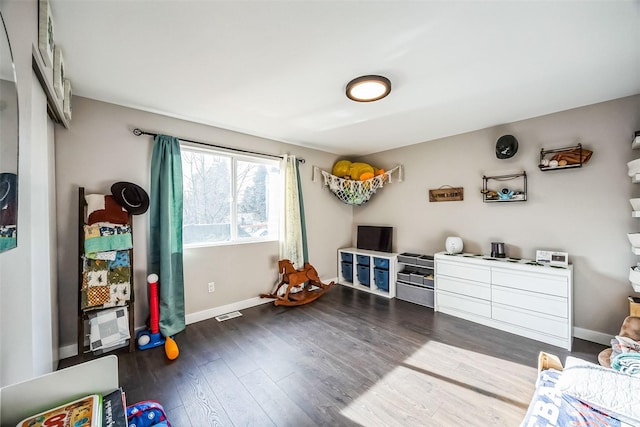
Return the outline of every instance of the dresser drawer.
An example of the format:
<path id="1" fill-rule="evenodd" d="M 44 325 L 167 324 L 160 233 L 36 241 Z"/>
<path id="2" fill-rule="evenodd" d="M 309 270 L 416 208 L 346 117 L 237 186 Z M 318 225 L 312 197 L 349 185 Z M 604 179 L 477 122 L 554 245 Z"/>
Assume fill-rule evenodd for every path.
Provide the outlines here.
<path id="1" fill-rule="evenodd" d="M 568 303 L 567 298 L 558 297 L 556 296 L 530 292 L 516 289 L 497 286 L 492 286 L 492 301 L 498 303 L 514 307 L 530 310 L 535 312 L 542 313 L 564 318 L 568 318 Z"/>
<path id="2" fill-rule="evenodd" d="M 565 339 L 568 338 L 569 329 L 568 320 L 520 309 L 514 309 L 494 302 L 491 307 L 492 317 L 495 320 L 518 326 L 549 335 L 551 335 Z"/>
<path id="3" fill-rule="evenodd" d="M 437 303 L 438 307 L 443 307 L 472 314 L 489 318 L 491 317 L 491 304 L 489 301 L 473 298 L 438 290 L 437 295 Z"/>
<path id="4" fill-rule="evenodd" d="M 491 271 L 489 267 L 473 265 L 467 265 L 460 262 L 450 262 L 438 260 L 436 264 L 436 273 L 438 276 L 442 275 L 485 283 L 490 283 L 491 279 Z"/>
<path id="5" fill-rule="evenodd" d="M 492 284 L 535 292 L 563 297 L 568 297 L 568 278 L 560 276 L 555 276 L 551 277 L 545 274 L 512 271 L 498 268 L 492 268 Z"/>
<path id="6" fill-rule="evenodd" d="M 437 275 L 437 289 L 472 297 L 487 300 L 491 300 L 491 288 L 489 284 L 474 282 L 467 280 Z"/>

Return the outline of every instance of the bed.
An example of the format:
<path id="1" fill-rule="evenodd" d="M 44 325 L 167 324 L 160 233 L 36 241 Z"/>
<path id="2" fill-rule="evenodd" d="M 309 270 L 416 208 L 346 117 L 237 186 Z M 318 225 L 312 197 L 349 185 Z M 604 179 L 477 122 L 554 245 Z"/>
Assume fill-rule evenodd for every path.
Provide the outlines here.
<path id="1" fill-rule="evenodd" d="M 640 377 L 629 375 L 573 357 L 568 357 L 563 368 L 561 364 L 556 364 L 552 367 L 540 367 L 535 391 L 520 427 L 556 426 L 560 427 L 571 426 L 625 427 L 640 426 Z"/>

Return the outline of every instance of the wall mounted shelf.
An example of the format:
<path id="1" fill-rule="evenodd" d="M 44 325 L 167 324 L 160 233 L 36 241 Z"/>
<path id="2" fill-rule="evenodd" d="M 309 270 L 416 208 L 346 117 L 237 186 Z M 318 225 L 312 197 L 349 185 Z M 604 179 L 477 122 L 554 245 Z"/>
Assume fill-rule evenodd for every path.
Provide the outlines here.
<path id="1" fill-rule="evenodd" d="M 493 176 L 483 176 L 483 186 L 482 190 L 483 198 L 483 202 L 488 203 L 499 202 L 497 203 L 527 201 L 527 179 L 526 170 L 521 173 Z M 493 183 L 490 181 L 505 181 L 518 180 L 519 179 L 522 187 L 516 188 L 511 188 L 505 185 L 500 184 L 500 188 L 496 189 L 489 189 L 490 184 L 496 185 L 499 183 Z"/>
<path id="2" fill-rule="evenodd" d="M 70 125 L 70 118 L 64 114 L 64 101 L 58 97 L 54 89 L 53 76 L 53 69 L 46 66 L 37 47 L 34 45 L 32 48 L 32 68 L 44 91 L 47 98 L 47 108 L 49 116 L 56 122 L 68 129 Z"/>
<path id="3" fill-rule="evenodd" d="M 566 169 L 579 168 L 588 160 L 586 151 L 583 153 L 582 143 L 573 146 L 548 150 L 542 149 L 540 153 L 539 167 L 541 171 L 562 170 Z M 577 163 L 570 158 L 577 157 L 578 161 Z M 569 157 L 569 160 L 564 159 L 564 165 L 562 157 Z M 564 152 L 565 156 L 562 155 Z"/>

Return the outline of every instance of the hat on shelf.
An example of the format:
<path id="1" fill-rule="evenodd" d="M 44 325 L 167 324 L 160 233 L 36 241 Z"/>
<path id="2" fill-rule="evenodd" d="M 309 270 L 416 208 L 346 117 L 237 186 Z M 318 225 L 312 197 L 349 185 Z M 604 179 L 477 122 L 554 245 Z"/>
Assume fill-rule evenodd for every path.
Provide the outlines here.
<path id="1" fill-rule="evenodd" d="M 136 184 L 128 182 L 117 182 L 112 185 L 111 190 L 113 197 L 117 203 L 127 210 L 130 214 L 135 215 L 143 214 L 148 210 L 149 204 L 149 197 L 145 190 Z"/>
<path id="2" fill-rule="evenodd" d="M 510 158 L 515 155 L 518 149 L 518 142 L 516 138 L 512 135 L 504 135 L 499 138 L 496 143 L 496 155 L 498 159 L 506 159 Z"/>

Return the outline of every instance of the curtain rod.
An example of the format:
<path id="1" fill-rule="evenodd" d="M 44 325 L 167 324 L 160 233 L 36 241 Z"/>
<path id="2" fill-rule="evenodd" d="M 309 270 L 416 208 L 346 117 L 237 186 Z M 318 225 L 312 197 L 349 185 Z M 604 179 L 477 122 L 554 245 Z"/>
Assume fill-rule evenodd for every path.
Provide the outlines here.
<path id="1" fill-rule="evenodd" d="M 281 155 L 276 155 L 235 148 L 233 148 L 219 145 L 197 141 L 190 140 L 178 137 L 179 140 L 195 144 L 218 148 L 230 151 L 269 157 L 282 159 L 284 157 Z M 154 137 L 158 135 L 158 133 L 144 131 L 138 128 L 133 129 L 133 134 L 137 136 L 146 135 L 152 136 Z M 300 158 L 296 160 L 302 164 L 306 163 L 304 158 Z"/>

